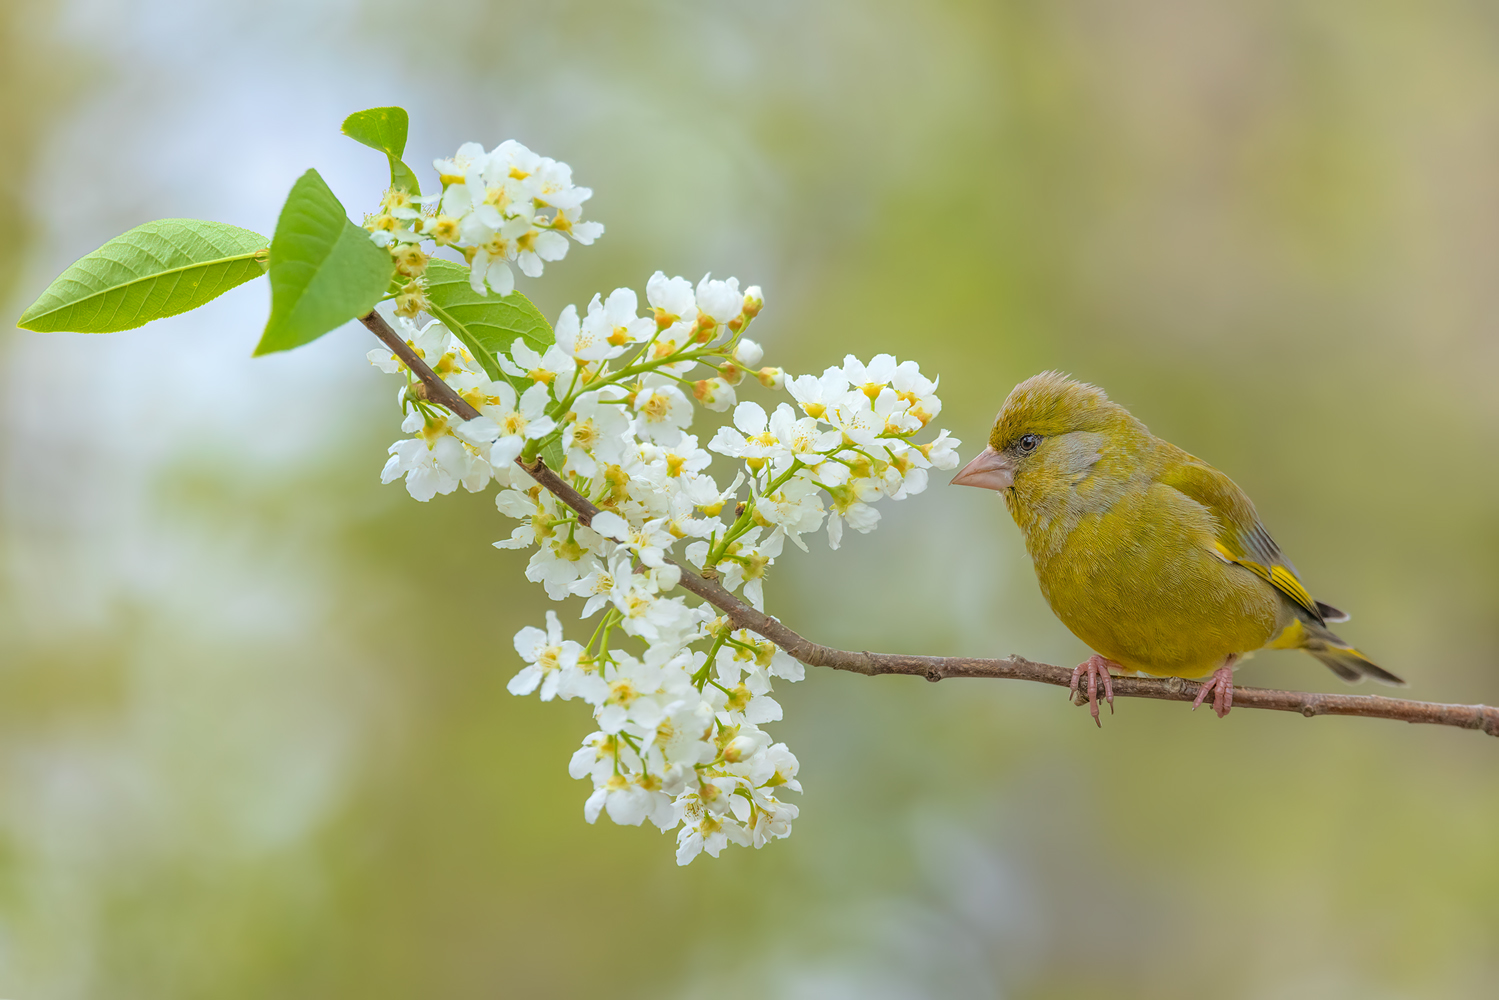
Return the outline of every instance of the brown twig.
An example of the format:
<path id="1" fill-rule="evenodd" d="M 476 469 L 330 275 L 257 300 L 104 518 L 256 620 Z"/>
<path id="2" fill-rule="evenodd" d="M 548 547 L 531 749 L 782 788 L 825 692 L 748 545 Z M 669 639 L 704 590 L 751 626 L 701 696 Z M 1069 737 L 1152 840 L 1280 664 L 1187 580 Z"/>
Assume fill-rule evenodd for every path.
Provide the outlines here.
<path id="1" fill-rule="evenodd" d="M 841 650 L 811 642 L 775 619 L 753 608 L 716 582 L 682 566 L 680 586 L 723 612 L 735 626 L 760 634 L 803 663 L 869 675 L 890 674 L 920 676 L 932 681 L 958 677 L 1026 680 L 1068 688 L 1073 674 L 1070 668 L 1033 662 L 1014 655 L 1000 659 L 925 656 Z M 1307 717 L 1322 715 L 1358 716 L 1479 730 L 1499 737 L 1499 708 L 1481 705 L 1442 704 L 1369 695 L 1340 695 L 1234 686 L 1234 708 L 1256 708 L 1299 713 Z M 424 363 L 378 313 L 372 312 L 361 320 L 425 384 L 427 400 L 442 405 L 464 420 L 480 415 Z M 1112 679 L 1115 696 L 1192 702 L 1203 685 L 1193 680 L 1125 676 Z M 533 463 L 517 462 L 535 481 L 579 514 L 580 521 L 587 525 L 600 510 L 539 459 Z"/>

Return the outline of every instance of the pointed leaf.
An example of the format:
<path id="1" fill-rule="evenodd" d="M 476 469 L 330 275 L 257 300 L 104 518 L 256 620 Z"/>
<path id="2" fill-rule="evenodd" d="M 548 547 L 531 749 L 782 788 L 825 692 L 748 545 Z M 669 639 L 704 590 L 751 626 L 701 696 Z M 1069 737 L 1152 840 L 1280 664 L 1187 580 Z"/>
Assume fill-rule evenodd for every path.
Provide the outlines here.
<path id="1" fill-rule="evenodd" d="M 507 378 L 520 393 L 531 386 L 531 380 L 504 376 L 495 359 L 497 353 L 508 353 L 516 338 L 523 338 L 535 351 L 544 352 L 555 340 L 551 326 L 531 301 L 518 291 L 503 297 L 493 293 L 482 297 L 470 285 L 468 268 L 443 259 L 431 259 L 425 273 L 431 314 L 442 321 L 469 348 L 492 379 Z"/>
<path id="2" fill-rule="evenodd" d="M 389 252 L 373 244 L 367 231 L 349 221 L 343 207 L 315 170 L 309 170 L 295 183 L 282 210 L 270 247 L 269 268 L 273 308 L 255 355 L 290 349 L 309 342 L 348 321 L 368 313 L 385 293 L 394 269 Z"/>
<path id="3" fill-rule="evenodd" d="M 541 449 L 540 456 L 549 468 L 559 473 L 563 472 L 565 461 L 565 456 L 560 438 L 556 438 L 548 441 L 546 445 Z"/>
<path id="4" fill-rule="evenodd" d="M 386 154 L 389 162 L 392 187 L 404 189 L 413 196 L 420 196 L 420 189 L 415 174 L 401 159 L 407 139 L 409 116 L 405 109 L 398 107 L 378 107 L 356 112 L 345 119 L 342 126 L 343 133 L 361 143 Z"/>
<path id="5" fill-rule="evenodd" d="M 255 232 L 221 223 L 190 219 L 165 219 L 142 224 L 113 239 L 68 267 L 24 313 L 16 325 L 33 331 L 103 333 L 135 328 L 155 319 L 175 315 L 201 306 L 224 292 L 264 272 L 268 240 Z"/>

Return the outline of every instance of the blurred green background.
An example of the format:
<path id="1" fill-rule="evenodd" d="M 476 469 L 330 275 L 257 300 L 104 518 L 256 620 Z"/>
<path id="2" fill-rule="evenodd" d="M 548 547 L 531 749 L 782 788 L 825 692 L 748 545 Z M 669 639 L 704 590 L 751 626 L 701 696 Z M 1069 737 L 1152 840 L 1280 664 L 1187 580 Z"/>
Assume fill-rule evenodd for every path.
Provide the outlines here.
<path id="1" fill-rule="evenodd" d="M 1054 688 L 812 673 L 780 694 L 807 791 L 792 839 L 675 868 L 669 836 L 585 822 L 566 758 L 588 729 L 586 708 L 509 697 L 510 636 L 547 604 L 520 576 L 525 556 L 487 545 L 509 531 L 487 498 L 456 494 L 421 506 L 377 477 L 397 424 L 390 383 L 366 366 L 367 334 L 350 327 L 295 353 L 250 360 L 269 295 L 257 281 L 190 315 L 110 337 L 0 333 L 0 993 L 24 998 L 318 997 L 1491 998 L 1499 971 L 1499 743 L 1475 733 L 1242 711 L 1222 722 L 1178 704 L 1125 702 L 1100 732 Z M 943 423 L 976 449 L 1011 385 L 1049 366 L 1101 384 L 1159 433 L 1235 476 L 1318 595 L 1354 612 L 1343 632 L 1432 701 L 1499 702 L 1499 473 L 1499 11 L 1467 0 L 865 2 L 412 4 L 269 0 L 258 5 L 13 1 L 0 6 L 4 298 L 14 316 L 69 262 L 135 223 L 169 215 L 215 218 L 267 232 L 294 177 L 315 164 L 354 212 L 378 198 L 384 163 L 336 132 L 348 111 L 395 102 L 412 111 L 411 163 L 512 136 L 571 163 L 608 235 L 523 286 L 547 313 L 662 269 L 763 284 L 768 361 L 802 372 L 884 349 L 942 375 Z M 992 495 L 940 487 L 887 509 L 877 534 L 782 560 L 768 608 L 817 641 L 861 648 L 1079 661 L 1087 652 L 1045 609 L 1014 527 Z M 1302 653 L 1266 653 L 1240 673 L 1244 683 L 1341 691 L 1339 681 Z"/>

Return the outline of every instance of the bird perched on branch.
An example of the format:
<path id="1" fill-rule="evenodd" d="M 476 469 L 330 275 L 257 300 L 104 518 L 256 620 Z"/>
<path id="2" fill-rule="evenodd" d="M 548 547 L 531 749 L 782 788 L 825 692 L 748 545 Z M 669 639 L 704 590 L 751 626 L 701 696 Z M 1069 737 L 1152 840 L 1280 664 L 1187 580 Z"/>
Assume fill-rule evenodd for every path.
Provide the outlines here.
<path id="1" fill-rule="evenodd" d="M 1232 669 L 1247 654 L 1262 647 L 1306 650 L 1346 681 L 1371 678 L 1397 686 L 1404 683 L 1332 633 L 1327 623 L 1346 621 L 1348 616 L 1311 596 L 1258 517 L 1251 501 L 1227 475 L 1158 437 L 1100 389 L 1048 371 L 1018 384 L 1008 397 L 990 434 L 988 447 L 962 469 L 951 482 L 998 491 L 1021 530 L 1045 598 L 1058 618 L 1096 653 L 1072 672 L 1073 696 L 1084 679 L 1092 717 L 1099 723 L 1098 686 L 1113 707 L 1111 670 L 1206 680 L 1194 701 L 1194 710 L 1212 692 L 1214 710 L 1221 718 L 1232 708 Z"/>

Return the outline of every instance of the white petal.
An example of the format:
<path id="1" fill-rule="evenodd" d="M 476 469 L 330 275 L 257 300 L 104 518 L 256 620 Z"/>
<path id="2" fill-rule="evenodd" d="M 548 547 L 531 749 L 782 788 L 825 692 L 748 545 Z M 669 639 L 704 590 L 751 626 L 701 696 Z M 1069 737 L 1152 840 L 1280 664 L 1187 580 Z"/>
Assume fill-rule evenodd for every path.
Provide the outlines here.
<path id="1" fill-rule="evenodd" d="M 521 437 L 512 435 L 499 438 L 491 447 L 488 457 L 489 464 L 495 468 L 506 466 L 515 461 L 519 456 L 524 447 L 524 441 Z"/>
<path id="2" fill-rule="evenodd" d="M 605 805 L 611 820 L 618 824 L 638 826 L 644 821 L 649 803 L 649 798 L 643 790 L 632 788 L 609 795 Z"/>
<path id="3" fill-rule="evenodd" d="M 539 277 L 543 273 L 544 267 L 542 260 L 535 252 L 527 250 L 521 252 L 518 256 L 518 263 L 523 273 L 530 277 Z"/>
<path id="4" fill-rule="evenodd" d="M 399 454 L 392 453 L 382 470 L 381 475 L 381 479 L 382 483 L 388 484 L 403 474 L 402 462 Z"/>
<path id="5" fill-rule="evenodd" d="M 619 515 L 609 511 L 604 511 L 595 515 L 590 523 L 592 530 L 605 537 L 620 540 L 627 538 L 629 534 L 628 525 Z"/>
<path id="6" fill-rule="evenodd" d="M 452 184 L 444 192 L 442 198 L 442 212 L 447 215 L 455 217 L 461 217 L 472 210 L 472 199 L 468 187 L 463 184 Z"/>
<path id="7" fill-rule="evenodd" d="M 534 691 L 542 679 L 542 671 L 533 665 L 524 668 L 513 677 L 507 685 L 507 690 L 514 695 L 527 695 Z"/>
<path id="8" fill-rule="evenodd" d="M 532 440 L 540 438 L 552 433 L 556 428 L 556 423 L 554 419 L 548 416 L 544 416 L 528 421 L 524 437 Z M 547 387 L 537 384 L 543 388 Z"/>
<path id="9" fill-rule="evenodd" d="M 481 203 L 474 210 L 474 215 L 477 220 L 486 227 L 492 230 L 500 230 L 504 224 L 504 220 L 500 213 L 493 205 L 486 203 Z"/>
<path id="10" fill-rule="evenodd" d="M 588 776 L 598 759 L 598 749 L 591 743 L 586 743 L 570 757 L 568 770 L 569 776 L 576 780 Z"/>
<path id="11" fill-rule="evenodd" d="M 547 645 L 548 637 L 544 631 L 534 626 L 526 626 L 517 632 L 513 640 L 514 647 L 519 655 L 528 662 L 533 662 Z"/>
<path id="12" fill-rule="evenodd" d="M 600 787 L 595 790 L 585 802 L 585 820 L 591 824 L 596 821 L 605 804 L 607 793 L 607 788 Z"/>
<path id="13" fill-rule="evenodd" d="M 513 273 L 505 262 L 497 258 L 489 264 L 486 273 L 486 279 L 490 287 L 500 296 L 508 296 L 514 289 Z"/>
<path id="14" fill-rule="evenodd" d="M 767 416 L 763 408 L 759 404 L 746 401 L 737 405 L 734 411 L 733 424 L 746 434 L 759 434 L 766 431 L 768 423 Z"/>
<path id="15" fill-rule="evenodd" d="M 551 231 L 541 231 L 537 236 L 534 245 L 536 255 L 543 260 L 554 261 L 564 258 L 568 250 L 569 245 L 567 240 L 562 234 Z"/>
<path id="16" fill-rule="evenodd" d="M 476 446 L 488 445 L 500 436 L 500 429 L 497 423 L 491 418 L 484 416 L 480 416 L 475 418 L 465 421 L 455 429 L 455 434 L 463 440 Z"/>
<path id="17" fill-rule="evenodd" d="M 486 284 L 486 274 L 487 268 L 480 263 L 481 258 L 486 257 L 485 251 L 480 250 L 475 259 L 470 269 L 469 281 L 472 289 L 481 296 L 488 296 L 488 288 Z"/>
<path id="18" fill-rule="evenodd" d="M 584 245 L 590 245 L 605 232 L 604 224 L 597 222 L 590 221 L 575 223 L 570 232 L 576 241 Z"/>
<path id="19" fill-rule="evenodd" d="M 541 383 L 535 383 L 519 397 L 519 412 L 530 421 L 534 421 L 541 417 L 551 397 L 549 387 Z M 529 427 L 527 437 L 540 436 L 531 434 Z M 543 434 L 548 432 L 553 428 L 548 428 Z"/>
<path id="20" fill-rule="evenodd" d="M 611 292 L 605 304 L 605 310 L 613 326 L 622 326 L 636 319 L 638 311 L 638 300 L 636 294 L 632 289 L 621 287 Z"/>

